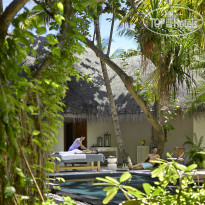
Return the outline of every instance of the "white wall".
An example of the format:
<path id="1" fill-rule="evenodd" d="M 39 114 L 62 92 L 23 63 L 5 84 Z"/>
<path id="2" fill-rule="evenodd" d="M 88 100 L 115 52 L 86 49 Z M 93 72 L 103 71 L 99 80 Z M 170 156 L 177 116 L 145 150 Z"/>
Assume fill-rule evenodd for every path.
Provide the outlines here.
<path id="1" fill-rule="evenodd" d="M 172 153 L 175 145 L 179 147 L 183 147 L 184 142 L 188 140 L 186 138 L 185 136 L 193 137 L 193 118 L 188 116 L 187 116 L 184 118 L 183 119 L 180 115 L 176 120 L 171 122 L 172 125 L 174 126 L 175 130 L 169 132 L 168 134 L 167 141 L 165 144 L 163 158 L 166 158 L 166 154 L 167 152 Z M 186 145 L 185 146 L 185 152 L 190 149 L 190 146 Z"/>
<path id="2" fill-rule="evenodd" d="M 146 142 L 145 146 L 146 145 L 150 146 L 151 138 L 151 126 L 149 122 L 145 119 L 141 120 L 137 120 L 125 121 L 121 123 L 121 129 L 126 149 L 128 150 L 132 160 L 133 160 L 133 163 L 137 163 L 137 146 L 140 145 L 143 138 Z M 183 144 L 186 140 L 186 136 L 193 137 L 193 119 L 190 117 L 183 118 L 179 116 L 176 121 L 170 123 L 174 126 L 175 130 L 168 132 L 167 142 L 165 144 L 164 154 L 162 156 L 165 160 L 166 156 L 166 152 L 172 153 L 174 149 L 175 145 L 183 148 Z M 117 146 L 117 143 L 112 123 L 92 122 L 94 123 L 88 123 L 88 147 L 94 144 L 96 144 L 98 136 L 103 136 L 107 132 L 112 133 L 112 146 Z M 189 146 L 185 146 L 187 151 L 191 148 Z M 119 161 L 121 162 L 121 158 Z"/>
<path id="3" fill-rule="evenodd" d="M 96 145 L 97 143 L 97 137 L 101 136 L 102 137 L 108 132 L 110 135 L 111 133 L 111 146 L 116 146 L 116 141 L 114 133 L 114 131 L 113 127 L 112 122 L 107 122 L 101 121 L 99 122 L 95 121 L 93 122 L 87 122 L 87 146 L 89 149 L 92 145 Z M 112 154 L 111 152 L 110 155 Z M 105 154 L 107 154 L 106 152 Z"/>
<path id="4" fill-rule="evenodd" d="M 124 142 L 126 147 L 129 152 L 131 158 L 133 162 L 133 163 L 137 163 L 137 146 L 142 145 L 141 142 L 144 139 L 146 142 L 145 146 L 146 145 L 150 145 L 151 133 L 151 126 L 146 119 L 142 119 L 144 120 L 126 121 L 122 123 L 121 124 L 122 136 L 123 134 Z"/>
<path id="5" fill-rule="evenodd" d="M 125 145 L 126 149 L 128 150 L 131 157 L 134 163 L 136 163 L 137 155 L 136 157 L 137 151 L 137 145 L 141 145 L 141 140 L 144 139 L 146 140 L 146 144 L 150 144 L 151 128 L 151 127 L 147 121 L 147 120 L 138 121 L 136 120 L 132 120 L 130 121 L 126 121 L 121 123 L 121 130 Z M 88 122 L 87 132 L 88 140 L 88 148 L 92 145 L 97 143 L 97 137 L 102 136 L 107 132 L 111 134 L 111 146 L 115 146 L 117 147 L 116 135 L 115 135 L 113 126 L 112 122 Z"/>
<path id="6" fill-rule="evenodd" d="M 198 139 L 202 136 L 204 136 L 203 140 L 202 145 L 203 146 L 205 147 L 205 117 L 203 116 L 199 117 L 196 119 L 195 117 L 193 120 L 193 133 L 196 134 L 196 135 Z"/>
<path id="7" fill-rule="evenodd" d="M 53 150 L 59 152 L 60 151 L 64 151 L 64 125 L 58 129 L 58 133 L 59 131 L 57 138 L 58 142 L 57 142 L 56 146 L 54 146 Z"/>
<path id="8" fill-rule="evenodd" d="M 121 123 L 121 129 L 125 145 L 133 161 L 133 163 L 137 163 L 137 145 L 141 145 L 141 141 L 144 139 L 146 141 L 146 145 L 150 146 L 151 130 L 151 126 L 145 118 L 141 120 L 137 120 L 125 121 Z M 184 118 L 178 117 L 176 121 L 172 122 L 172 124 L 175 128 L 175 130 L 168 133 L 168 139 L 167 137 L 168 142 L 166 142 L 164 152 L 163 158 L 166 158 L 166 152 L 172 153 L 174 146 L 183 146 L 183 144 L 186 140 L 185 136 L 193 137 L 193 118 L 189 117 Z M 97 137 L 102 136 L 107 132 L 111 134 L 111 146 L 117 146 L 117 143 L 112 122 L 104 122 L 100 121 L 100 122 L 94 121 L 96 122 L 87 122 L 87 147 L 90 148 L 93 144 L 97 144 Z M 63 127 L 59 129 L 58 142 L 54 149 L 56 151 L 60 151 L 64 150 L 64 129 Z M 205 120 L 204 118 L 201 122 L 194 122 L 195 132 L 197 131 L 205 134 L 204 130 Z M 186 146 L 187 151 L 190 147 Z M 120 158 L 119 162 L 122 162 Z"/>

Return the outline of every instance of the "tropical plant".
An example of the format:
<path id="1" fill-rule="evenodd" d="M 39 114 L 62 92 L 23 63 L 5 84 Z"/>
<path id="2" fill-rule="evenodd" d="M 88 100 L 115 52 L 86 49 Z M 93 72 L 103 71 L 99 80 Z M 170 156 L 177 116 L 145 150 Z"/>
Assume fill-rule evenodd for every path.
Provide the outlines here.
<path id="1" fill-rule="evenodd" d="M 205 74 L 204 69 L 203 67 L 200 77 L 201 75 L 201 80 L 197 81 L 196 87 L 194 87 L 192 92 L 189 97 L 187 103 L 187 111 L 190 115 L 194 115 L 196 117 L 203 116 L 205 109 Z M 205 63 L 205 60 L 204 61 Z M 205 65 L 204 66 L 205 68 Z"/>
<path id="2" fill-rule="evenodd" d="M 124 184 L 122 183 L 131 178 L 131 174 L 128 172 L 122 174 L 119 181 L 107 176 L 104 178 L 97 177 L 96 179 L 102 182 L 97 183 L 93 185 L 102 185 L 107 186 L 103 189 L 106 193 L 106 197 L 103 201 L 103 204 L 106 204 L 112 200 L 118 191 L 122 191 L 127 199 L 127 201 L 121 204 L 127 205 L 140 204 L 158 204 L 162 205 L 167 204 L 167 205 L 171 204 L 175 205 L 186 204 L 203 204 L 205 200 L 205 191 L 204 187 L 201 188 L 197 186 L 195 181 L 193 180 L 193 176 L 192 172 L 197 166 L 195 163 L 187 167 L 185 165 L 179 164 L 173 160 L 170 162 L 161 159 L 154 162 L 162 164 L 152 172 L 151 176 L 154 178 L 158 177 L 159 182 L 154 182 L 156 186 L 152 186 L 148 183 L 144 183 L 143 186 L 144 192 L 139 191 L 138 189 L 134 187 L 128 186 L 128 183 Z M 170 184 L 175 186 L 175 190 L 173 194 L 168 187 Z M 171 156 L 168 152 L 166 156 L 171 157 Z"/>
<path id="3" fill-rule="evenodd" d="M 71 66 L 77 61 L 72 55 L 76 52 L 80 54 L 84 51 L 83 46 L 78 42 L 84 40 L 84 33 L 88 27 L 88 21 L 82 18 L 81 10 L 86 9 L 86 6 L 89 1 L 82 1 L 73 3 L 67 0 L 63 1 L 36 1 L 38 5 L 34 6 L 35 13 L 40 13 L 44 12 L 43 18 L 48 15 L 54 20 L 46 26 L 44 20 L 37 20 L 36 16 L 31 17 L 30 12 L 27 8 L 23 8 L 27 0 L 13 0 L 5 10 L 0 10 L 0 21 L 1 21 L 0 34 L 0 135 L 0 204 L 42 204 L 45 200 L 45 193 L 49 191 L 46 185 L 48 178 L 48 172 L 53 172 L 54 162 L 50 161 L 49 155 L 53 147 L 57 143 L 56 136 L 58 133 L 58 129 L 62 124 L 62 115 L 64 104 L 62 100 L 65 96 L 67 89 L 67 83 L 74 75 L 77 79 L 82 78 Z M 42 48 L 46 48 L 46 52 L 42 55 L 41 51 L 32 49 L 38 39 L 44 39 Z M 44 38 L 40 37 L 36 38 L 31 31 L 36 31 L 37 35 L 44 35 Z M 28 59 L 32 58 L 34 61 L 27 65 Z M 7 30 L 12 23 L 12 33 Z M 1 8 L 3 8 L 3 2 L 0 0 Z"/>
<path id="4" fill-rule="evenodd" d="M 122 156 L 123 163 L 126 163 L 128 155 L 128 152 L 125 146 L 120 126 L 120 122 L 118 116 L 114 100 L 112 92 L 111 84 L 110 83 L 108 74 L 107 70 L 106 65 L 102 60 L 101 63 L 101 67 L 106 88 L 110 105 L 112 115 L 112 119 L 115 132 L 116 138 L 120 152 L 121 158 Z M 95 21 L 94 21 L 96 37 L 97 45 L 100 51 L 101 50 L 103 53 L 103 49 L 101 39 L 100 25 L 99 16 L 95 16 Z M 110 54 L 110 51 L 112 39 L 113 29 L 114 29 L 115 13 L 115 9 L 114 9 L 110 33 L 109 41 L 107 49 L 107 56 L 111 55 Z"/>
<path id="5" fill-rule="evenodd" d="M 67 81 L 71 80 L 70 76 L 76 76 L 76 79 L 83 78 L 71 67 L 76 61 L 74 53 L 81 54 L 84 50 L 81 42 L 85 43 L 93 49 L 100 58 L 114 70 L 121 78 L 135 100 L 139 105 L 158 134 L 158 142 L 162 142 L 162 151 L 164 143 L 163 128 L 158 120 L 153 115 L 147 106 L 142 96 L 133 91 L 133 78 L 125 73 L 94 45 L 94 43 L 87 38 L 89 25 L 93 18 L 88 11 L 95 10 L 95 8 L 105 2 L 101 0 L 76 0 L 72 1 L 68 0 L 60 1 L 62 0 L 35 1 L 37 5 L 33 9 L 32 15 L 30 15 L 31 11 L 24 7 L 28 0 L 14 0 L 3 10 L 3 1 L 0 1 L 0 71 L 0 176 L 0 203 L 5 205 L 8 204 L 18 204 L 22 199 L 24 204 L 42 204 L 45 200 L 47 173 L 53 170 L 54 163 L 50 162 L 48 156 L 51 149 L 56 143 L 56 136 L 58 132 L 58 127 L 62 125 L 60 119 L 63 117 L 58 113 L 63 112 L 63 105 L 62 99 L 67 91 Z M 31 45 L 37 40 L 33 33 L 34 31 L 38 36 L 44 35 L 47 43 L 42 46 L 46 47 L 47 52 L 44 56 L 39 52 L 33 49 Z M 27 56 L 32 56 L 34 60 L 31 65 L 27 65 Z M 123 0 L 115 1 L 115 8 L 118 9 Z M 107 11 L 113 11 L 109 9 L 109 1 L 106 1 Z M 116 16 L 120 17 L 123 12 L 116 11 Z M 10 33 L 9 27 L 12 23 L 12 33 Z M 88 82 L 91 79 L 85 77 Z"/>
<path id="6" fill-rule="evenodd" d="M 171 2 L 154 0 L 154 1 L 147 0 L 143 1 L 135 1 L 129 0 L 132 7 L 121 21 L 120 28 L 124 25 L 124 28 L 119 31 L 119 36 L 125 36 L 136 39 L 136 40 L 139 45 L 143 58 L 147 58 L 152 61 L 156 68 L 148 77 L 146 83 L 152 84 L 155 91 L 155 115 L 158 120 L 162 122 L 163 114 L 161 111 L 164 106 L 168 106 L 171 99 L 172 92 L 176 97 L 176 90 L 185 83 L 190 91 L 193 82 L 190 70 L 195 66 L 192 59 L 195 52 L 194 48 L 199 41 L 203 42 L 203 34 L 199 35 L 196 33 L 190 34 L 192 35 L 177 36 L 177 33 L 182 34 L 182 29 L 176 29 L 173 31 L 165 27 L 163 23 L 159 21 L 158 27 L 154 27 L 154 32 L 144 26 L 146 22 L 147 26 L 151 24 L 150 18 L 151 19 L 161 19 L 166 18 L 168 12 L 182 13 L 186 16 L 189 15 L 185 12 L 181 11 L 180 7 L 185 7 L 198 10 L 190 1 L 180 1 L 176 0 Z M 152 144 L 155 144 L 158 140 L 159 133 L 155 133 L 155 129 L 153 129 L 153 140 Z M 168 33 L 173 35 L 172 31 L 175 35 L 173 36 L 163 35 Z M 156 34 L 158 32 L 162 33 L 162 35 Z M 145 17 L 150 16 L 149 20 Z M 146 70 L 146 62 L 144 68 Z"/>
<path id="7" fill-rule="evenodd" d="M 186 135 L 187 141 L 182 145 L 191 145 L 191 149 L 187 152 L 185 154 L 186 157 L 189 157 L 190 161 L 187 164 L 189 165 L 194 163 L 198 165 L 198 168 L 202 168 L 202 162 L 203 158 L 202 157 L 199 153 L 199 152 L 204 151 L 205 151 L 205 147 L 202 146 L 204 136 L 201 136 L 198 140 L 198 138 L 195 133 L 193 139 L 187 136 Z"/>

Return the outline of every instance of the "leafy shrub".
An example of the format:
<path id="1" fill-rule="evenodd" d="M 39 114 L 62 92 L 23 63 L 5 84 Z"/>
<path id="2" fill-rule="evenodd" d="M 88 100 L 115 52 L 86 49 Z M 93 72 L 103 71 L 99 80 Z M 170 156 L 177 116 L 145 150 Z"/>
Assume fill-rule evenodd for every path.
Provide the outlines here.
<path id="1" fill-rule="evenodd" d="M 203 136 L 200 137 L 198 141 L 198 139 L 196 135 L 194 135 L 194 139 L 196 140 L 191 139 L 190 137 L 186 136 L 187 140 L 183 145 L 187 145 L 185 144 L 191 145 L 191 149 L 187 152 L 185 154 L 186 157 L 189 157 L 190 161 L 186 164 L 189 165 L 194 163 L 198 165 L 198 168 L 202 168 L 202 158 L 198 153 L 205 150 L 205 149 L 202 145 L 203 140 Z"/>
<path id="2" fill-rule="evenodd" d="M 168 204 L 176 205 L 183 204 L 195 205 L 196 204 L 204 204 L 205 200 L 205 194 L 204 183 L 202 187 L 198 187 L 196 183 L 193 178 L 193 171 L 197 166 L 195 163 L 187 167 L 172 160 L 172 162 L 168 162 L 165 160 L 161 159 L 153 162 L 160 163 L 160 166 L 153 171 L 151 175 L 154 178 L 158 176 L 159 182 L 155 182 L 156 187 L 146 183 L 143 184 L 144 193 L 135 188 L 130 186 L 125 185 L 121 184 L 132 177 L 129 172 L 123 173 L 118 181 L 108 176 L 104 178 L 97 177 L 96 179 L 103 183 L 95 183 L 95 185 L 103 185 L 107 186 L 102 190 L 106 191 L 106 196 L 104 200 L 103 199 L 103 204 L 107 204 L 112 200 L 119 190 L 123 192 L 128 201 L 122 203 L 125 205 L 140 204 L 159 204 L 163 205 Z M 175 193 L 171 193 L 168 187 L 170 184 L 176 187 Z M 171 158 L 171 154 L 167 153 L 167 156 Z"/>

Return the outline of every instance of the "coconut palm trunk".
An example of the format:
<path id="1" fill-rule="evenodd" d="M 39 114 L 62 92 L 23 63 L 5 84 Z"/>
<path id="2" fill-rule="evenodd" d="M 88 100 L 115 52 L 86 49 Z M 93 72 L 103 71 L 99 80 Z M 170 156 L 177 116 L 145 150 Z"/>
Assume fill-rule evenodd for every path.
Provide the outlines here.
<path id="1" fill-rule="evenodd" d="M 94 43 L 87 38 L 86 39 L 86 43 L 96 54 L 100 59 L 108 65 L 110 66 L 110 68 L 114 70 L 119 77 L 120 77 L 128 91 L 129 91 L 133 98 L 140 107 L 144 113 L 147 119 L 153 127 L 153 128 L 155 131 L 154 141 L 156 142 L 158 147 L 159 153 L 161 155 L 164 149 L 165 142 L 164 135 L 164 131 L 163 126 L 153 114 L 150 110 L 148 106 L 147 107 L 142 95 L 138 94 L 134 91 L 133 84 L 133 79 L 132 77 L 127 75 L 121 68 L 112 61 L 111 62 L 110 58 L 106 55 L 94 45 Z"/>
<path id="2" fill-rule="evenodd" d="M 115 104 L 113 97 L 111 86 L 109 81 L 108 72 L 107 74 L 106 64 L 101 60 L 100 59 L 102 71 L 105 83 L 109 101 L 111 109 L 113 123 L 117 141 L 121 157 L 122 157 L 123 163 L 126 163 L 128 155 L 128 153 L 125 147 L 120 127 L 120 124 L 116 109 Z M 96 38 L 99 50 L 103 51 L 102 50 L 101 37 L 100 33 L 99 20 L 99 16 L 96 21 L 95 19 L 95 30 Z M 108 47 L 108 52 L 107 54 L 109 55 L 110 46 L 111 42 L 112 33 L 114 20 L 113 21 L 111 31 L 110 39 Z M 114 19 L 114 14 L 113 17 Z"/>

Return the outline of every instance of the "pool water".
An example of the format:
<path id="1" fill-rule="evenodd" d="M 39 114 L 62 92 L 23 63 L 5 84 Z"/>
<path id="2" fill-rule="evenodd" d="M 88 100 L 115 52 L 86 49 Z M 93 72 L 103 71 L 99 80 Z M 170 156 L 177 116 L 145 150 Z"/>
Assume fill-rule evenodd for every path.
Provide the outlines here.
<path id="1" fill-rule="evenodd" d="M 76 194 L 85 196 L 93 200 L 93 204 L 101 204 L 106 195 L 106 192 L 102 191 L 105 186 L 95 185 L 92 184 L 100 182 L 98 181 L 94 178 L 90 178 L 86 179 L 86 175 L 84 180 L 82 179 L 66 180 L 66 182 L 60 184 L 61 188 L 61 191 L 73 194 Z M 143 191 L 142 184 L 144 183 L 148 183 L 152 185 L 154 185 L 154 181 L 157 181 L 148 176 L 141 176 L 137 174 L 133 175 L 132 174 L 132 179 L 129 181 L 125 181 L 124 184 L 134 187 L 140 190 L 141 191 Z M 115 197 L 113 199 L 109 204 L 113 204 L 114 205 L 118 204 L 123 201 L 127 200 L 123 193 L 119 190 Z M 119 181 L 120 176 L 111 176 Z"/>

